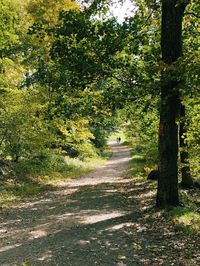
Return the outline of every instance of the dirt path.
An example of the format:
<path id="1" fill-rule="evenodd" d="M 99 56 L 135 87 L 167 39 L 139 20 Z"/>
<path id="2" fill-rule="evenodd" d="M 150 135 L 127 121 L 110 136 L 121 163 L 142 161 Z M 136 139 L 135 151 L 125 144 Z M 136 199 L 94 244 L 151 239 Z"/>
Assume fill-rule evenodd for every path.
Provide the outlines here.
<path id="1" fill-rule="evenodd" d="M 123 254 L 122 248 L 124 235 L 119 234 L 117 242 L 114 233 L 121 225 L 129 220 L 130 210 L 126 210 L 122 205 L 120 191 L 120 184 L 131 181 L 123 178 L 126 172 L 130 158 L 129 150 L 125 147 L 117 145 L 113 145 L 113 156 L 107 163 L 94 172 L 80 179 L 63 182 L 58 190 L 48 193 L 44 196 L 33 201 L 23 203 L 6 213 L 2 213 L 0 233 L 1 238 L 0 251 L 0 265 L 21 265 L 24 261 L 32 263 L 31 265 L 91 265 L 115 265 L 120 261 L 118 257 Z"/>
<path id="2" fill-rule="evenodd" d="M 7 266 L 21 265 L 28 266 L 32 265 L 73 266 L 107 266 L 164 265 L 198 265 L 198 258 L 190 259 L 188 264 L 183 264 L 181 259 L 183 258 L 182 252 L 191 249 L 192 239 L 188 246 L 188 239 L 186 240 L 169 225 L 163 225 L 162 217 L 156 217 L 152 221 L 148 220 L 149 210 L 153 209 L 155 193 L 150 188 L 144 179 L 132 179 L 125 177 L 130 160 L 130 153 L 127 147 L 112 144 L 113 152 L 113 157 L 103 166 L 94 172 L 82 178 L 62 183 L 59 189 L 49 192 L 42 197 L 19 205 L 15 208 L 1 214 L 0 240 L 0 266 Z"/>

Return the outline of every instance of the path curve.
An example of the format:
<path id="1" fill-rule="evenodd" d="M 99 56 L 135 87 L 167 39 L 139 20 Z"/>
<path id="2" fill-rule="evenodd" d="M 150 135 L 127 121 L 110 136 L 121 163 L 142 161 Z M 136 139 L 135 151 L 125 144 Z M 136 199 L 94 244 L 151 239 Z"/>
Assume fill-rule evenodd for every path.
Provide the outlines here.
<path id="1" fill-rule="evenodd" d="M 131 157 L 129 149 L 122 145 L 112 144 L 113 156 L 109 161 L 95 171 L 81 178 L 63 182 L 58 190 L 50 192 L 34 200 L 19 204 L 16 208 L 2 214 L 0 232 L 0 266 L 7 266 L 21 265 L 25 262 L 29 265 L 89 266 L 100 265 L 106 266 L 119 265 L 140 265 L 133 262 L 129 264 L 123 264 L 123 258 L 128 256 L 129 250 L 128 251 L 127 235 L 123 227 L 128 224 L 131 214 L 131 209 L 123 203 L 123 188 L 124 184 L 131 183 L 130 179 L 126 178 L 126 174 Z"/>

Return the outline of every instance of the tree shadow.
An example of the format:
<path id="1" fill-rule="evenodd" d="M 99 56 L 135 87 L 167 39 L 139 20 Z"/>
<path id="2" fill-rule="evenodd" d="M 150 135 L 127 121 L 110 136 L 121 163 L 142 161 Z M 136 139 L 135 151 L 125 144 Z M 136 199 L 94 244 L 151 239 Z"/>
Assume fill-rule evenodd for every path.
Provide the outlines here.
<path id="1" fill-rule="evenodd" d="M 162 220 L 163 218 L 154 206 L 155 198 L 155 189 L 151 183 L 143 179 L 137 179 L 133 180 L 124 178 L 121 183 L 115 182 L 111 184 L 106 182 L 92 186 L 88 185 L 77 187 L 78 186 L 64 187 L 59 190 L 51 192 L 48 196 L 42 197 L 36 201 L 22 204 L 19 208 L 13 209 L 11 213 L 3 215 L 8 218 L 2 225 L 8 232 L 4 234 L 6 239 L 2 239 L 2 246 L 0 256 L 0 265 L 20 265 L 25 261 L 29 262 L 29 265 L 61 265 L 84 266 L 101 265 L 110 266 L 123 265 L 131 266 L 140 265 L 158 265 L 158 261 L 161 265 L 178 265 L 177 258 L 183 253 L 177 248 L 175 253 L 173 243 L 180 243 L 183 239 L 169 226 Z M 20 241 L 18 235 L 21 234 Z"/>
<path id="2" fill-rule="evenodd" d="M 20 265 L 25 261 L 30 261 L 31 265 L 100 265 L 120 265 L 120 263 L 127 261 L 128 265 L 145 265 L 141 261 L 141 255 L 137 250 L 133 250 L 132 244 L 135 241 L 133 235 L 129 235 L 129 228 L 131 224 L 135 224 L 139 228 L 143 226 L 140 223 L 139 219 L 147 210 L 143 210 L 143 204 L 137 196 L 141 194 L 141 181 L 133 187 L 131 180 L 123 179 L 121 183 L 104 183 L 93 186 L 86 185 L 86 186 L 66 188 L 53 192 L 47 197 L 42 198 L 37 201 L 21 204 L 21 207 L 13 210 L 7 217 L 7 222 L 3 224 L 8 233 L 5 233 L 11 241 L 12 245 L 6 244 L 1 248 L 0 265 Z M 17 241 L 19 234 L 22 235 L 20 242 Z M 136 232 L 139 239 L 141 232 Z M 142 241 L 146 241 L 143 233 Z M 129 196 L 132 196 L 130 204 Z M 6 243 L 5 238 L 2 243 Z"/>
<path id="3" fill-rule="evenodd" d="M 34 200 L 27 202 L 21 204 L 7 213 L 6 211 L 2 213 L 2 221 L 0 230 L 1 236 L 0 259 L 0 265 L 5 266 L 21 265 L 26 261 L 28 265 L 35 265 L 92 266 L 96 265 L 103 266 L 117 266 L 124 265 L 129 266 L 142 265 L 179 265 L 177 258 L 182 255 L 182 250 L 178 249 L 174 244 L 180 243 L 180 237 L 169 224 L 164 221 L 158 210 L 154 208 L 155 198 L 155 184 L 142 178 L 126 178 L 120 177 L 123 172 L 116 156 L 117 159 L 108 163 L 104 170 L 102 178 L 98 176 L 93 179 L 93 174 L 89 175 L 85 178 L 66 183 L 60 188 Z M 118 177 L 112 178 L 111 172 L 113 166 L 118 169 Z"/>

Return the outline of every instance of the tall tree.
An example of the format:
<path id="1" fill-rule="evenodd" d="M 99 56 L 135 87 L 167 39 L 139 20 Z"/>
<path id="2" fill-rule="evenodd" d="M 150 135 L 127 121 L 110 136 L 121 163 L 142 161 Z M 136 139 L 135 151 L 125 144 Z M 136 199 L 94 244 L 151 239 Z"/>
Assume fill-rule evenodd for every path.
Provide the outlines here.
<path id="1" fill-rule="evenodd" d="M 177 163 L 178 153 L 178 130 L 176 120 L 179 107 L 179 97 L 178 86 L 180 81 L 176 75 L 174 68 L 174 64 L 182 54 L 182 24 L 184 12 L 188 2 L 183 0 L 162 0 L 162 14 L 161 37 L 161 43 L 162 59 L 165 65 L 165 69 L 162 74 L 161 81 L 161 99 L 160 116 L 159 139 L 159 168 L 160 174 L 158 182 L 157 199 L 157 206 L 162 207 L 169 205 L 175 206 L 179 204 L 178 187 L 178 167 Z"/>

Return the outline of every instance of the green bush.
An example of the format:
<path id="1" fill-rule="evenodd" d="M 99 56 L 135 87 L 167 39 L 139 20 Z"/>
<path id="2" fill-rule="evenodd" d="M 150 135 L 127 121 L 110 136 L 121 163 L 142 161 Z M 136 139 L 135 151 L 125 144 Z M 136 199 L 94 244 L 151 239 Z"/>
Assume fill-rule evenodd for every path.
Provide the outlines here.
<path id="1" fill-rule="evenodd" d="M 187 132 L 185 137 L 185 141 L 186 141 L 188 145 L 189 159 L 191 170 L 191 171 L 193 178 L 198 179 L 200 180 L 200 160 L 199 156 L 200 152 L 200 98 L 196 96 L 195 100 L 194 98 L 189 98 L 185 100 L 187 120 L 186 121 Z"/>
<path id="2" fill-rule="evenodd" d="M 133 106 L 129 106 L 129 110 L 125 112 L 127 112 L 129 116 L 128 121 L 125 125 L 127 140 L 140 150 L 139 152 L 141 153 L 147 162 L 154 163 L 158 163 L 158 150 L 157 146 L 158 140 L 158 129 L 159 119 L 158 106 L 157 99 L 152 100 L 147 96 L 143 101 L 138 103 Z"/>

